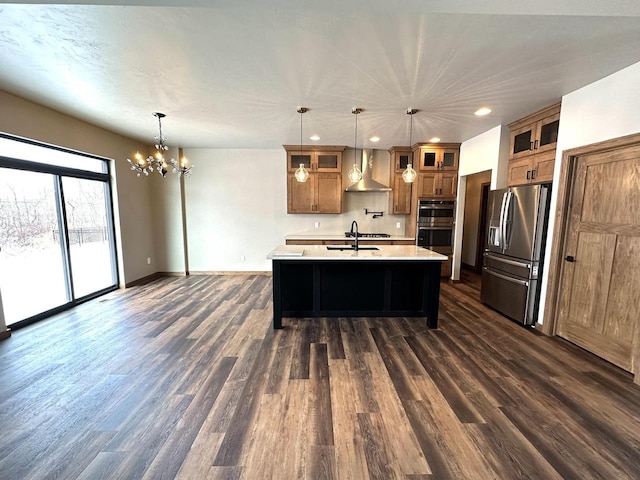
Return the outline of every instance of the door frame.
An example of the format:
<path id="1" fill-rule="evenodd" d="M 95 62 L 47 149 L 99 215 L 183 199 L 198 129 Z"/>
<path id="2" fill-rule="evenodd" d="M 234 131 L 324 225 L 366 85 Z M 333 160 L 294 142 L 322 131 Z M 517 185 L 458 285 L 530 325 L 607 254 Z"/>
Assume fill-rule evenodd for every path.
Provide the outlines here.
<path id="1" fill-rule="evenodd" d="M 491 182 L 485 182 L 480 185 L 480 198 L 478 228 L 476 243 L 476 259 L 475 272 L 482 272 L 484 250 L 485 246 L 486 220 L 488 200 L 488 194 L 490 190 Z"/>
<path id="2" fill-rule="evenodd" d="M 556 335 L 557 329 L 557 317 L 559 305 L 561 281 L 564 265 L 563 258 L 569 223 L 569 211 L 571 195 L 573 190 L 576 161 L 578 157 L 586 155 L 605 152 L 640 145 L 640 134 L 633 134 L 625 136 L 563 151 L 559 179 L 554 187 L 558 192 L 556 207 L 554 215 L 555 219 L 550 257 L 548 263 L 549 274 L 546 292 L 546 302 L 544 312 L 544 325 L 537 324 L 536 328 L 548 335 Z M 636 374 L 635 382 L 640 384 L 640 374 Z"/>

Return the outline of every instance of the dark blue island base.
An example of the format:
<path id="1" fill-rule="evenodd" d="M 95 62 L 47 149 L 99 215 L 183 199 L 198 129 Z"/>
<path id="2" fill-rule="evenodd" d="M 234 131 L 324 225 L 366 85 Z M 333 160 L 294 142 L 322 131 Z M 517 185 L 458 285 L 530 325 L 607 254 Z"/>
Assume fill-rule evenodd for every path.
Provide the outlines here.
<path id="1" fill-rule="evenodd" d="M 274 310 L 273 329 L 282 328 L 282 317 L 425 317 L 427 328 L 437 328 L 439 302 L 441 261 L 437 261 L 345 260 L 307 260 L 273 259 L 273 306 Z"/>

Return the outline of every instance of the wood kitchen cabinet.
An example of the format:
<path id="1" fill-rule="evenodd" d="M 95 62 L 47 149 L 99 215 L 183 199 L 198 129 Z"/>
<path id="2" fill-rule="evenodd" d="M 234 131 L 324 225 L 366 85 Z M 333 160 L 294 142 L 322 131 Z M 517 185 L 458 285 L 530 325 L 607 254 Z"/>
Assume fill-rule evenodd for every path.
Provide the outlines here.
<path id="1" fill-rule="evenodd" d="M 287 155 L 287 213 L 294 214 L 307 214 L 311 213 L 324 214 L 337 214 L 342 213 L 342 156 L 345 146 L 306 146 L 284 145 Z M 306 182 L 298 182 L 293 175 L 302 163 L 310 174 Z"/>
<path id="2" fill-rule="evenodd" d="M 412 163 L 412 152 L 411 147 L 392 147 L 389 151 L 391 160 L 390 177 L 389 183 L 392 187 L 392 191 L 389 196 L 389 209 L 391 214 L 406 215 L 411 213 L 412 183 L 405 183 L 402 177 L 402 173 L 406 168 L 408 163 Z"/>
<path id="3" fill-rule="evenodd" d="M 508 170 L 508 186 L 539 183 L 547 183 L 552 181 L 554 168 L 560 113 L 560 102 L 510 124 L 510 152 Z"/>
<path id="4" fill-rule="evenodd" d="M 391 180 L 392 191 L 389 196 L 390 206 L 389 204 L 390 213 L 397 215 L 406 215 L 411 213 L 412 183 L 405 183 L 402 177 L 402 173 L 394 173 Z"/>
<path id="5" fill-rule="evenodd" d="M 418 198 L 455 198 L 457 193 L 457 172 L 449 172 L 427 173 L 420 172 L 416 178 Z"/>
<path id="6" fill-rule="evenodd" d="M 417 172 L 417 177 L 412 188 L 411 211 L 405 223 L 405 235 L 411 237 L 416 236 L 417 210 L 418 200 L 423 199 L 441 198 L 445 199 L 456 198 L 457 192 L 458 171 L 460 143 L 417 143 L 412 146 L 414 168 Z"/>
<path id="7" fill-rule="evenodd" d="M 454 171 L 458 170 L 460 144 L 440 143 L 435 144 L 431 143 L 420 143 L 413 146 L 414 158 L 417 164 L 414 168 L 421 171 L 440 171 L 445 170 Z"/>
<path id="8" fill-rule="evenodd" d="M 294 173 L 299 167 L 302 163 L 309 172 L 338 173 L 342 172 L 342 156 L 345 146 L 328 146 L 302 145 L 283 145 L 287 153 L 287 166 L 288 172 Z"/>
<path id="9" fill-rule="evenodd" d="M 509 161 L 508 168 L 508 186 L 515 186 L 527 184 L 544 183 L 552 183 L 554 170 L 556 150 Z"/>
<path id="10" fill-rule="evenodd" d="M 309 178 L 306 182 L 302 183 L 296 180 L 294 174 L 288 174 L 287 207 L 287 213 L 296 214 L 316 213 L 321 214 L 333 214 L 342 213 L 342 178 L 341 174 L 322 173 L 310 173 Z"/>

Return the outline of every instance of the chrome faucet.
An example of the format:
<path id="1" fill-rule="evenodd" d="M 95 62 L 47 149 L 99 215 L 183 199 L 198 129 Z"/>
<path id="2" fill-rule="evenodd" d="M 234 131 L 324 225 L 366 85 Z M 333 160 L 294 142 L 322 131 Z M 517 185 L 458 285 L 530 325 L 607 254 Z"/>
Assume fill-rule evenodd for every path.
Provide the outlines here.
<path id="1" fill-rule="evenodd" d="M 351 225 L 351 232 L 353 235 L 354 231 L 354 225 L 355 227 L 354 244 L 353 246 L 354 250 L 358 251 L 358 226 L 356 221 L 354 220 Z"/>

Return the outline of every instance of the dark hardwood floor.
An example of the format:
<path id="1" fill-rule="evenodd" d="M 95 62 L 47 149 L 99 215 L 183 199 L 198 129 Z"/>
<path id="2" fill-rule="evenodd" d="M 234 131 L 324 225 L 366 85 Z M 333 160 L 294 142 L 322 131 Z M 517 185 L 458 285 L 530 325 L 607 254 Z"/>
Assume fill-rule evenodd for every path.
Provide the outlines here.
<path id="1" fill-rule="evenodd" d="M 568 343 L 521 327 L 479 303 L 478 277 L 467 271 L 461 284 L 442 283 L 439 329 L 427 330 L 421 320 L 400 318 L 285 319 L 283 331 L 271 329 L 271 278 L 266 276 L 199 276 L 166 278 L 99 298 L 49 320 L 17 331 L 0 345 L 0 479 L 12 479 L 318 479 L 640 479 L 640 387 L 632 383 L 632 376 Z"/>

